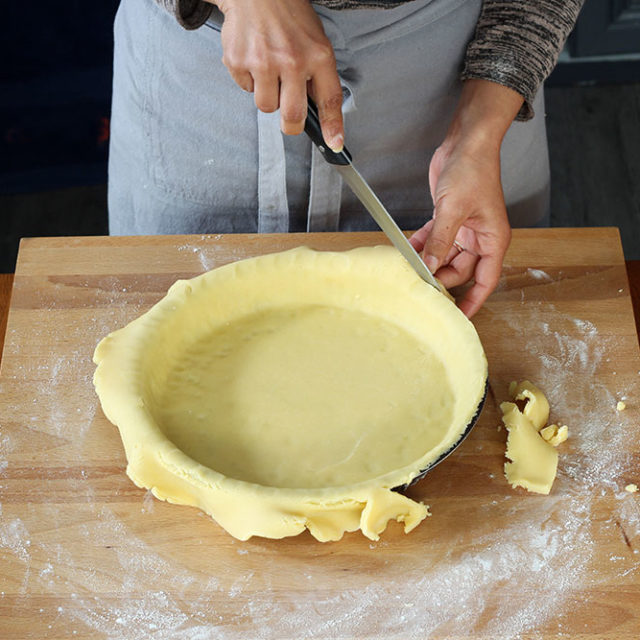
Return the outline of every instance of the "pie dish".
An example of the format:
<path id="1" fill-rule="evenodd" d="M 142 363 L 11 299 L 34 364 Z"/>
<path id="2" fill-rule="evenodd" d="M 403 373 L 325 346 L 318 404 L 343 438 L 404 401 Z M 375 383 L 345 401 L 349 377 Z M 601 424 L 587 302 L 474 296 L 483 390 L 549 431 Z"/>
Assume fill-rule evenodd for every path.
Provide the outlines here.
<path id="1" fill-rule="evenodd" d="M 196 506 L 208 513 L 230 534 L 244 541 L 254 535 L 277 538 L 299 534 L 306 529 L 320 541 L 340 539 L 345 532 L 359 530 L 375 541 L 391 519 L 402 522 L 407 533 L 428 516 L 428 508 L 393 489 L 408 485 L 455 447 L 469 430 L 483 402 L 488 365 L 475 328 L 450 299 L 422 281 L 394 248 L 382 246 L 339 252 L 317 251 L 304 247 L 227 264 L 190 280 L 178 280 L 155 306 L 127 326 L 108 335 L 96 346 L 94 383 L 106 417 L 119 428 L 128 463 L 126 472 L 135 484 L 170 502 Z"/>

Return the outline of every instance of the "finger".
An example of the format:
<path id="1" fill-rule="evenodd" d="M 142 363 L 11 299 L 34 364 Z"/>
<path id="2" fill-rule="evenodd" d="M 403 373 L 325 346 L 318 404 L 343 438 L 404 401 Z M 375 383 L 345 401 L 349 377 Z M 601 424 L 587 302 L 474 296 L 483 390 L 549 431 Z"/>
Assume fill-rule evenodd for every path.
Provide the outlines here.
<path id="1" fill-rule="evenodd" d="M 295 135 L 299 134 L 303 131 L 307 112 L 307 90 L 306 79 L 299 77 L 283 78 L 280 88 L 280 96 L 279 100 L 282 132 L 289 135 Z"/>
<path id="2" fill-rule="evenodd" d="M 412 246 L 418 253 L 422 252 L 427 237 L 433 225 L 433 218 L 424 225 L 410 236 L 409 241 Z"/>
<path id="3" fill-rule="evenodd" d="M 227 69 L 232 78 L 241 89 L 248 92 L 253 92 L 254 86 L 254 80 L 246 64 L 244 49 L 237 41 L 237 39 L 230 36 L 230 30 L 232 31 L 231 23 L 226 20 L 221 32 L 221 38 L 223 54 L 221 59 L 222 63 Z"/>
<path id="4" fill-rule="evenodd" d="M 335 152 L 341 151 L 344 146 L 344 130 L 342 110 L 343 94 L 334 61 L 332 69 L 325 69 L 317 74 L 312 80 L 310 90 L 318 109 L 318 114 L 323 137 L 328 146 Z"/>
<path id="5" fill-rule="evenodd" d="M 433 225 L 426 238 L 423 250 L 423 260 L 432 272 L 436 272 L 443 263 L 448 253 L 452 246 L 463 220 L 463 218 L 458 211 L 452 209 L 443 202 L 443 204 L 438 203 L 434 214 Z"/>
<path id="6" fill-rule="evenodd" d="M 457 253 L 457 254 L 449 264 L 440 268 L 437 273 L 437 277 L 447 289 L 467 283 L 473 277 L 478 261 L 477 257 L 466 252 Z"/>
<path id="7" fill-rule="evenodd" d="M 236 72 L 230 71 L 230 75 L 239 87 L 246 92 L 253 93 L 254 89 L 254 81 L 252 76 L 248 71 L 244 72 Z"/>
<path id="8" fill-rule="evenodd" d="M 500 278 L 502 263 L 502 256 L 483 256 L 477 263 L 475 271 L 475 283 L 466 293 L 459 306 L 465 315 L 470 318 L 480 309 L 491 293 L 495 290 Z"/>
<path id="9" fill-rule="evenodd" d="M 450 266 L 454 269 L 456 268 L 456 264 L 454 264 L 454 260 L 460 257 L 461 253 L 460 249 L 457 248 L 454 243 L 454 246 L 450 249 L 441 266 L 440 271 L 446 267 Z M 457 264 L 460 261 L 456 261 Z"/>
<path id="10" fill-rule="evenodd" d="M 253 75 L 254 85 L 254 98 L 256 106 L 260 111 L 267 113 L 275 112 L 279 106 L 279 102 L 280 84 L 277 76 L 270 74 Z"/>

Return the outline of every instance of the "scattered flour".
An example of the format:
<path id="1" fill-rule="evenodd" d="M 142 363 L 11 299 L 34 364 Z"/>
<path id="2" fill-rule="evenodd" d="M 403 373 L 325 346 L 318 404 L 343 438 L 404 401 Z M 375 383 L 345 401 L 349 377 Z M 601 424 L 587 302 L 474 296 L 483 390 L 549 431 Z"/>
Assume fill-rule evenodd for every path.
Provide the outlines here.
<path id="1" fill-rule="evenodd" d="M 206 245 L 202 246 L 198 246 L 189 244 L 179 246 L 177 251 L 184 252 L 190 252 L 196 255 L 199 261 L 199 264 L 203 272 L 213 269 L 216 265 L 215 252 L 214 254 L 215 248 L 210 248 Z M 218 239 L 222 236 L 215 236 L 214 239 Z M 212 255 L 208 254 L 212 251 Z"/>
<path id="2" fill-rule="evenodd" d="M 0 438 L 0 478 L 8 467 L 9 463 L 8 461 L 8 457 L 10 453 L 13 449 L 13 445 L 8 435 L 2 435 Z"/>
<path id="3" fill-rule="evenodd" d="M 151 513 L 154 511 L 155 501 L 153 495 L 151 491 L 147 491 L 145 495 L 143 500 L 142 511 L 145 512 Z"/>
<path id="4" fill-rule="evenodd" d="M 573 490 L 579 492 L 597 487 L 616 490 L 623 472 L 632 463 L 627 445 L 628 428 L 615 410 L 617 397 L 621 392 L 630 395 L 638 392 L 638 381 L 620 382 L 621 386 L 611 389 L 604 381 L 603 369 L 610 364 L 610 358 L 604 359 L 616 346 L 612 339 L 600 336 L 595 325 L 588 320 L 567 317 L 551 304 L 538 305 L 527 301 L 528 313 L 505 317 L 506 330 L 514 333 L 537 364 L 532 371 L 529 358 L 526 375 L 542 388 L 557 419 L 570 422 L 572 455 L 561 455 L 559 474 L 571 477 Z M 527 340 L 530 335 L 535 336 L 535 340 Z"/>
<path id="5" fill-rule="evenodd" d="M 544 271 L 538 269 L 528 268 L 526 272 L 529 276 L 535 279 L 550 282 L 552 281 L 552 277 Z"/>
<path id="6" fill-rule="evenodd" d="M 30 557 L 29 549 L 30 543 L 30 538 L 29 533 L 24 524 L 18 517 L 7 521 L 3 521 L 0 527 L 0 549 L 9 551 L 18 559 L 23 563 L 28 564 Z"/>
<path id="7" fill-rule="evenodd" d="M 0 562 L 5 555 L 12 557 L 21 567 L 15 569 L 15 575 L 22 571 L 22 581 L 20 586 L 18 592 L 23 595 L 27 594 L 31 576 L 31 537 L 23 521 L 19 518 L 14 518 L 8 519 L 3 516 L 1 503 L 0 506 L 0 555 Z M 0 585 L 3 584 L 0 578 Z"/>

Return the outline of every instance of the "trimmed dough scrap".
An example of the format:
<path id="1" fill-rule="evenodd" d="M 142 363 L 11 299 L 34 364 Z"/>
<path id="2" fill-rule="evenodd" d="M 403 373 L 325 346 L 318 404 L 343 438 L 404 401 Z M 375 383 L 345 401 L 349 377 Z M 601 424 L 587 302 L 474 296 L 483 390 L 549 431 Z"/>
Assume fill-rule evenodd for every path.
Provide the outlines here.
<path id="1" fill-rule="evenodd" d="M 558 454 L 555 447 L 566 440 L 568 436 L 568 427 L 564 425 L 560 427 L 554 424 L 544 427 L 549 417 L 549 404 L 542 391 L 530 381 L 525 380 L 519 383 L 511 382 L 508 393 L 514 400 L 527 401 L 522 411 L 513 402 L 503 402 L 500 406 L 503 415 L 502 419 L 508 431 L 506 456 L 510 461 L 505 464 L 505 475 L 508 481 L 514 488 L 519 486 L 536 493 L 549 494 L 557 472 Z"/>
<path id="2" fill-rule="evenodd" d="M 538 432 L 547 423 L 549 416 L 550 410 L 548 402 L 541 390 L 527 380 L 518 383 L 514 380 L 509 387 L 509 395 L 515 400 L 526 402 L 523 412 Z"/>
<path id="3" fill-rule="evenodd" d="M 188 281 L 177 281 L 162 300 L 137 320 L 104 338 L 96 348 L 94 383 L 106 417 L 118 427 L 125 448 L 128 477 L 160 499 L 201 508 L 234 537 L 245 540 L 254 535 L 277 538 L 299 534 L 306 529 L 320 541 L 339 540 L 346 531 L 359 530 L 375 541 L 390 520 L 398 520 L 408 533 L 429 515 L 428 507 L 392 489 L 406 485 L 459 442 L 482 402 L 487 378 L 487 362 L 474 327 L 449 299 L 421 280 L 392 247 L 367 247 L 344 252 L 318 252 L 304 247 L 227 264 Z"/>

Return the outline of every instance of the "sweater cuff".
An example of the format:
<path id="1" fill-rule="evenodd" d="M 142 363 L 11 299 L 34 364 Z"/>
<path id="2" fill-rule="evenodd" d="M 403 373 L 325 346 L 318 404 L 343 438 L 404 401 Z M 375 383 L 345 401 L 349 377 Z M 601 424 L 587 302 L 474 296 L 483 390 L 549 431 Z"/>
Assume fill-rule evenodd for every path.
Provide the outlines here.
<path id="1" fill-rule="evenodd" d="M 492 58 L 492 67 L 477 65 L 478 68 L 471 68 L 476 65 L 466 65 L 460 77 L 463 81 L 469 79 L 482 79 L 487 80 L 514 90 L 524 98 L 524 102 L 515 118 L 516 121 L 526 121 L 532 119 L 534 115 L 533 104 L 537 92 L 538 86 L 532 86 L 531 83 L 524 82 L 522 75 L 515 69 L 508 69 L 506 65 L 499 67 L 495 66 L 495 59 Z"/>
<path id="2" fill-rule="evenodd" d="M 211 14 L 214 5 L 202 0 L 155 0 L 163 7 L 176 17 L 180 25 L 189 30 L 197 29 L 205 23 Z"/>
<path id="3" fill-rule="evenodd" d="M 566 38 L 574 24 L 582 4 L 582 0 L 484 0 L 474 37 L 467 48 L 461 79 L 477 78 L 489 80 L 515 90 L 525 101 L 515 120 L 528 120 L 534 116 L 532 104 L 538 90 L 553 69 Z"/>

